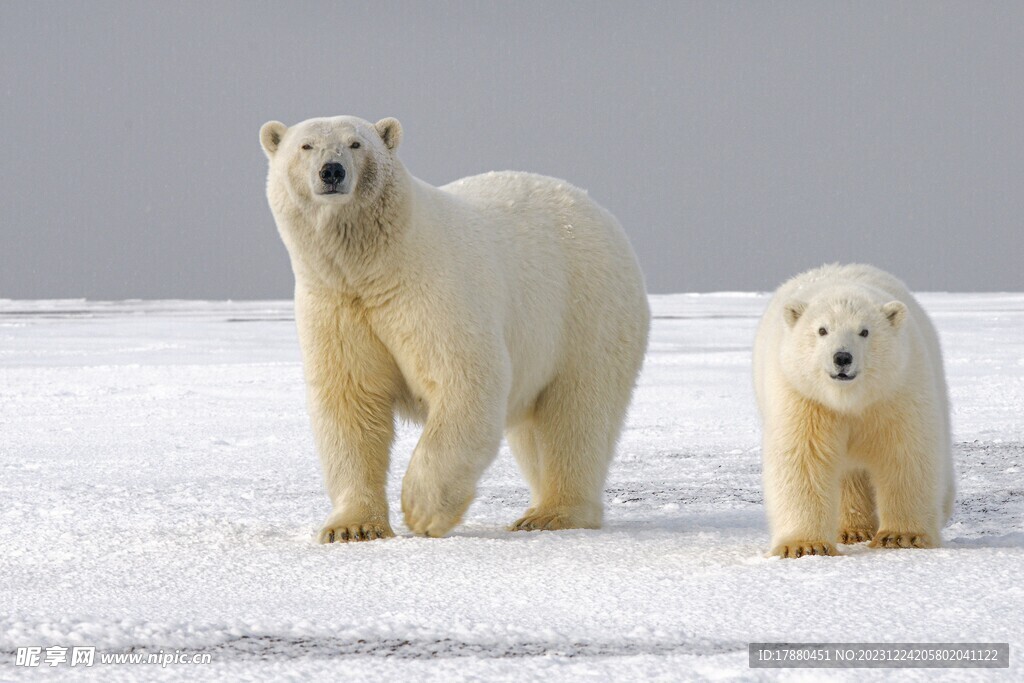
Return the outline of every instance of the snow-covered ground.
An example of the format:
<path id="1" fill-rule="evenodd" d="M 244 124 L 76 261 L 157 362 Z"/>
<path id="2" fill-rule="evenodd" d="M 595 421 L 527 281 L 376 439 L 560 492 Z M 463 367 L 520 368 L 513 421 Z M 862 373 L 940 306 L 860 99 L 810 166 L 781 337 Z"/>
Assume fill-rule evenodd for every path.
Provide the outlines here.
<path id="1" fill-rule="evenodd" d="M 1024 295 L 922 295 L 942 335 L 951 390 L 959 494 L 942 550 L 883 551 L 855 545 L 836 558 L 769 559 L 760 481 L 759 430 L 750 381 L 750 343 L 766 297 L 752 294 L 652 296 L 656 316 L 647 362 L 607 488 L 606 527 L 599 531 L 511 533 L 504 529 L 527 505 L 527 490 L 506 448 L 485 476 L 465 522 L 446 539 L 411 538 L 400 521 L 398 486 L 418 432 L 403 426 L 394 451 L 390 496 L 397 539 L 362 544 L 319 546 L 312 536 L 329 509 L 305 413 L 303 384 L 290 302 L 0 302 L 0 678 L 70 672 L 70 666 L 15 668 L 17 647 L 95 645 L 102 651 L 209 652 L 211 665 L 95 665 L 74 677 L 127 679 L 524 680 L 820 679 L 881 680 L 892 670 L 749 670 L 748 641 L 1009 641 L 1010 670 L 901 670 L 903 680 L 1024 679 Z"/>

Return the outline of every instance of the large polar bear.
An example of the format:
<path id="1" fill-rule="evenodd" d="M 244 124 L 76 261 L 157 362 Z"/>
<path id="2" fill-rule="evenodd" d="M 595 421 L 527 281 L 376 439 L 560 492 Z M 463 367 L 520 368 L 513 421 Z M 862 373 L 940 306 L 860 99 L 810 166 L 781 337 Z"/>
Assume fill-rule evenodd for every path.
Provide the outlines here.
<path id="1" fill-rule="evenodd" d="M 295 306 L 314 432 L 333 509 L 320 532 L 320 542 L 363 540 L 392 536 L 385 489 L 395 413 L 425 424 L 402 484 L 402 507 L 408 527 L 416 534 L 440 537 L 457 524 L 472 500 L 479 477 L 496 455 L 504 431 L 532 492 L 531 505 L 513 529 L 597 528 L 601 524 L 603 484 L 646 348 L 650 314 L 641 273 L 626 236 L 615 219 L 580 190 L 560 180 L 523 173 L 488 173 L 436 188 L 410 175 L 396 155 L 403 131 L 398 121 L 389 117 L 373 124 L 353 116 L 311 119 L 289 128 L 274 120 L 263 125 L 259 138 L 269 161 L 267 196 L 295 273 Z"/>
<path id="2" fill-rule="evenodd" d="M 836 554 L 835 542 L 854 543 L 868 539 L 876 547 L 935 547 L 941 543 L 940 530 L 951 514 L 954 490 L 947 392 L 937 333 L 927 316 L 899 279 L 868 265 L 827 265 L 795 276 L 776 291 L 759 325 L 754 347 L 754 386 L 763 420 L 764 493 L 772 535 L 772 554 L 788 557 Z"/>

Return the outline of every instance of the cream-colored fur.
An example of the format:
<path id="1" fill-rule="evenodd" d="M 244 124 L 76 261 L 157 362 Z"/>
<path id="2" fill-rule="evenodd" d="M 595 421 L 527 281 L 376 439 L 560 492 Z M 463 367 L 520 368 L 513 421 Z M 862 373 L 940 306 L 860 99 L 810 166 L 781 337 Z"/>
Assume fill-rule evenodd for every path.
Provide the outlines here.
<path id="1" fill-rule="evenodd" d="M 836 553 L 835 544 L 870 540 L 874 547 L 935 547 L 941 543 L 940 530 L 952 512 L 954 485 L 947 392 L 938 337 L 927 316 L 900 280 L 874 267 L 856 265 L 827 265 L 794 277 L 776 291 L 759 325 L 754 347 L 754 381 L 764 429 L 763 446 L 765 497 L 772 537 L 772 554 L 788 557 Z M 837 352 L 850 353 L 849 365 L 840 369 L 835 362 Z"/>
<path id="2" fill-rule="evenodd" d="M 615 219 L 580 190 L 560 180 L 523 173 L 488 173 L 436 188 L 410 176 L 395 154 L 403 131 L 394 118 L 372 124 L 352 116 L 309 120 L 289 128 L 275 121 L 264 124 L 259 137 L 269 160 L 268 200 L 291 259 L 296 281 L 295 307 L 308 387 L 309 408 L 333 511 L 320 532 L 321 542 L 391 537 L 385 486 L 396 413 L 425 425 L 403 480 L 402 505 L 408 527 L 417 534 L 441 536 L 457 524 L 473 499 L 478 478 L 495 457 L 504 431 L 532 490 L 531 505 L 514 529 L 596 528 L 601 524 L 603 484 L 646 347 L 649 313 L 642 277 L 628 240 Z M 346 170 L 341 184 L 325 185 L 318 173 L 327 162 L 339 163 Z"/>

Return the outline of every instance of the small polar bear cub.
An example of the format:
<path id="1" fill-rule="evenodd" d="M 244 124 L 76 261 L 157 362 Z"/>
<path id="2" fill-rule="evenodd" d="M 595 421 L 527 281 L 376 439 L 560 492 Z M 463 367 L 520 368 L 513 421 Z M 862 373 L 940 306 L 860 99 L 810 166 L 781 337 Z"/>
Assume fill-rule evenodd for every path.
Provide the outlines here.
<path id="1" fill-rule="evenodd" d="M 311 119 L 291 127 L 272 121 L 262 127 L 259 140 L 269 161 L 267 197 L 295 274 L 295 307 L 313 429 L 333 510 L 319 533 L 320 542 L 367 540 L 392 536 L 385 488 L 396 414 L 425 425 L 404 477 L 401 498 L 406 524 L 415 534 L 442 536 L 458 523 L 473 499 L 478 478 L 495 457 L 504 432 L 532 491 L 531 505 L 513 529 L 595 528 L 601 525 L 603 485 L 646 348 L 650 317 L 643 279 L 634 254 L 619 223 L 584 192 L 563 181 L 525 173 L 487 173 L 436 188 L 412 176 L 397 157 L 403 127 L 391 117 L 374 124 L 353 116 Z"/>
<path id="2" fill-rule="evenodd" d="M 772 554 L 784 557 L 836 554 L 835 544 L 870 540 L 873 547 L 936 547 L 941 543 L 940 530 L 951 515 L 954 491 L 948 400 L 938 336 L 927 315 L 900 281 L 875 267 L 856 265 L 826 265 L 794 277 L 776 290 L 759 325 L 754 346 L 755 391 L 763 423 L 763 453 L 765 498 L 772 538 Z"/>

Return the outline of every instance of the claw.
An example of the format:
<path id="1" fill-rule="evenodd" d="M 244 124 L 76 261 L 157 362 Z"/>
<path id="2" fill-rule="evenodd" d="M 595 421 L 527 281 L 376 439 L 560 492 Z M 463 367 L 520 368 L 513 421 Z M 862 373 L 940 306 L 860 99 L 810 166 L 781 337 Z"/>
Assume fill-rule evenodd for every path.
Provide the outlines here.
<path id="1" fill-rule="evenodd" d="M 347 524 L 343 522 L 333 526 L 329 520 L 328 524 L 320 531 L 319 536 L 320 542 L 325 544 L 332 543 L 342 543 L 366 541 L 386 538 L 395 536 L 386 523 L 375 522 L 358 524 Z"/>
<path id="2" fill-rule="evenodd" d="M 936 546 L 931 540 L 930 535 L 917 532 L 911 532 L 903 533 L 887 531 L 879 531 L 871 541 L 870 546 L 876 547 L 896 549 L 903 548 L 930 548 Z"/>
<path id="3" fill-rule="evenodd" d="M 826 557 L 839 555 L 835 548 L 831 543 L 821 541 L 815 542 L 794 541 L 790 543 L 784 543 L 776 545 L 772 551 L 772 554 L 783 558 L 800 558 L 806 556 L 815 556 Z"/>

